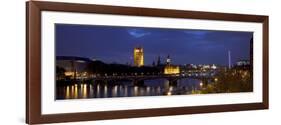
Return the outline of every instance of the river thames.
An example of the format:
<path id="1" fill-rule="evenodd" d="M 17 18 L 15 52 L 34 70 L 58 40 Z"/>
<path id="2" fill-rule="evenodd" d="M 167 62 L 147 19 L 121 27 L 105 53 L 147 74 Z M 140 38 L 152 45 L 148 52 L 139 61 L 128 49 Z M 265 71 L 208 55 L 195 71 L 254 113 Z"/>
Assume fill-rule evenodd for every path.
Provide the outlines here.
<path id="1" fill-rule="evenodd" d="M 68 99 L 76 99 L 99 98 L 104 98 L 121 97 L 125 97 L 148 96 L 160 96 L 181 95 L 185 95 L 192 94 L 192 91 L 196 90 L 200 90 L 201 86 L 200 85 L 201 81 L 196 79 L 185 78 L 183 79 L 177 80 L 177 84 L 175 84 L 171 85 L 168 80 L 164 79 L 148 80 L 144 80 L 144 84 L 142 85 L 134 85 L 132 82 L 128 81 L 122 81 L 111 83 L 98 82 L 84 83 L 75 84 L 63 85 L 56 86 L 56 98 L 57 100 Z"/>

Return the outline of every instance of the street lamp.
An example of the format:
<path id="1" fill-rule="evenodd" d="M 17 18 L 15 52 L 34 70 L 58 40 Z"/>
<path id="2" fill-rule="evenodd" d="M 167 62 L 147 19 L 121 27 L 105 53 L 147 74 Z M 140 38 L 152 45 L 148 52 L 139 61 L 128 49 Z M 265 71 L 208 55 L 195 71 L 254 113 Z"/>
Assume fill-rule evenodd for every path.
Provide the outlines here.
<path id="1" fill-rule="evenodd" d="M 203 86 L 203 82 L 200 82 L 200 86 L 202 87 Z"/>
<path id="2" fill-rule="evenodd" d="M 218 78 L 213 79 L 215 80 L 216 83 L 218 80 Z"/>

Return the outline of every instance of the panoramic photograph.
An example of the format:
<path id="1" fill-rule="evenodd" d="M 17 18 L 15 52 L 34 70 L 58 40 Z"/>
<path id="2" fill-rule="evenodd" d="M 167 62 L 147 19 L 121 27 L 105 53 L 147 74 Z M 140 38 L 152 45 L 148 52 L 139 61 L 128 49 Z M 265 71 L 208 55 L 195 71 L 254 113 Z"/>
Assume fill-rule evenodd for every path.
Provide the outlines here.
<path id="1" fill-rule="evenodd" d="M 253 32 L 228 31 L 196 29 L 184 29 L 162 28 L 113 26 L 93 25 L 63 24 L 55 24 L 55 75 L 56 80 L 55 85 L 55 100 L 76 99 L 110 98 L 131 97 L 158 96 L 192 95 L 197 94 L 234 93 L 253 92 Z"/>

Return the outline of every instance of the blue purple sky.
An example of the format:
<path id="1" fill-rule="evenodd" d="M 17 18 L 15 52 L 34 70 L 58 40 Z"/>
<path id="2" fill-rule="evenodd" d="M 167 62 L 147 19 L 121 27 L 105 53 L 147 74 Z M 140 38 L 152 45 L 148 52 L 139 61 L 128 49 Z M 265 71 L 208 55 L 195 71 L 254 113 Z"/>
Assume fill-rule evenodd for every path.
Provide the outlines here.
<path id="1" fill-rule="evenodd" d="M 93 25 L 80 25 L 60 24 L 56 24 L 55 32 L 56 52 L 56 56 L 77 56 L 97 59 L 107 63 L 118 63 L 125 64 L 133 62 L 133 48 L 140 46 L 144 48 L 144 59 L 145 65 L 151 65 L 154 60 L 156 62 L 158 56 L 162 57 L 162 63 L 167 56 L 170 55 L 173 64 L 211 64 L 228 65 L 228 60 L 227 53 L 230 49 L 232 58 L 232 64 L 241 59 L 250 59 L 250 41 L 253 36 L 252 32 L 215 31 L 201 30 L 177 29 L 148 28 L 136 27 L 99 26 Z"/>

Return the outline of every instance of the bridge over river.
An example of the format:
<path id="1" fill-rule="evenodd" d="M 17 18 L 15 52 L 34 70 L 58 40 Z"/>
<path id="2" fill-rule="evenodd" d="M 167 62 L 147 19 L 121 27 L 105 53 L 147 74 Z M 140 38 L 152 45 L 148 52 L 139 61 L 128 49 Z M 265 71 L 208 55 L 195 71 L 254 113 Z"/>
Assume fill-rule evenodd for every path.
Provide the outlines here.
<path id="1" fill-rule="evenodd" d="M 210 80 L 214 80 L 214 77 L 212 76 L 198 76 L 180 75 L 168 75 L 162 74 L 164 75 L 144 75 L 120 76 L 112 75 L 114 76 L 97 76 L 84 79 L 83 80 L 103 81 L 131 81 L 135 84 L 143 84 L 145 80 L 163 79 L 167 79 L 168 80 L 170 84 L 177 84 L 177 80 L 182 79 L 187 79 L 185 78 L 193 79 L 197 79 L 203 81 L 204 83 L 210 81 Z"/>

